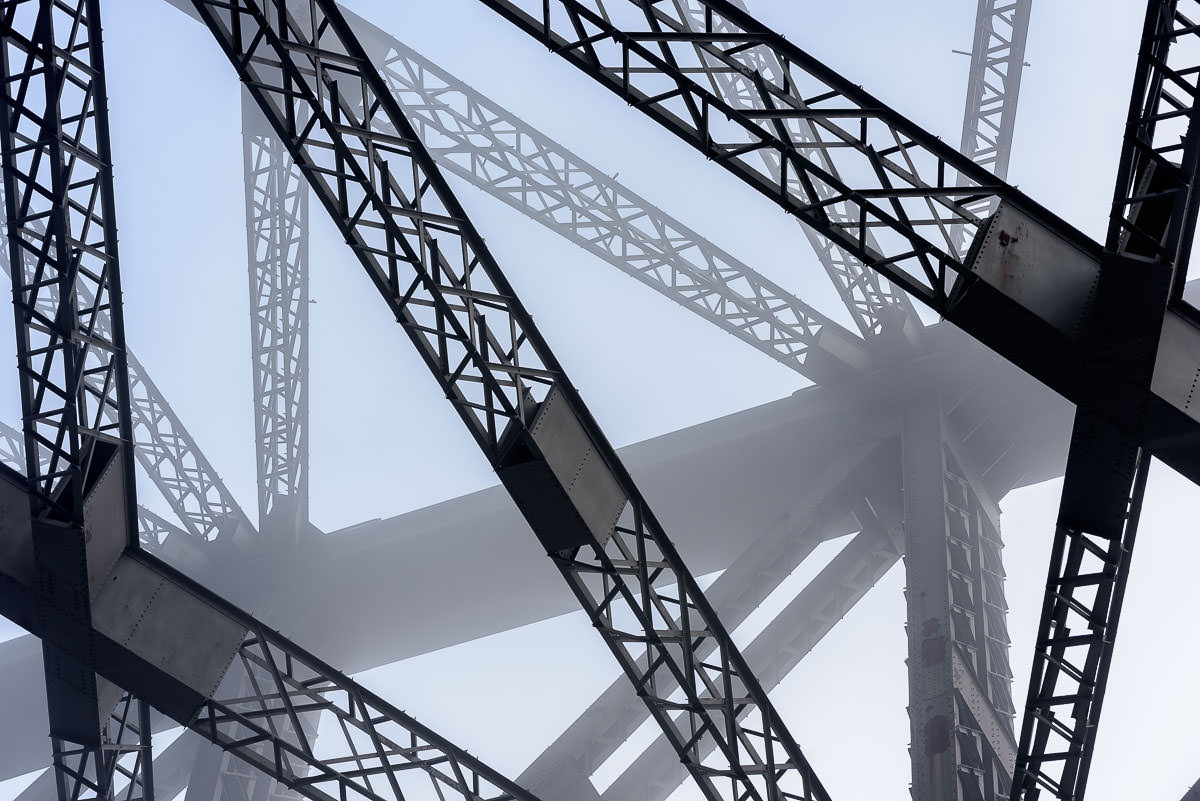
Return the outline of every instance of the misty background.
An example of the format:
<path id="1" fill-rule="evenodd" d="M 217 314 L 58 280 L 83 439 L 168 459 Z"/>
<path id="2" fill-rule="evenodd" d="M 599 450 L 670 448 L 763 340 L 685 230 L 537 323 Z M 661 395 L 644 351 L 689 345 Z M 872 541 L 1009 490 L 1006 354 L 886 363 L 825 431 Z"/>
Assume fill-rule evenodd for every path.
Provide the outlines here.
<path id="1" fill-rule="evenodd" d="M 239 85 L 224 55 L 202 26 L 160 0 L 106 0 L 103 5 L 127 341 L 246 511 L 254 518 L 255 483 Z M 835 319 L 852 325 L 794 220 L 474 0 L 345 0 L 345 4 Z M 451 185 L 614 445 L 621 446 L 783 397 L 805 385 L 799 376 L 451 175 Z M 326 532 L 419 508 L 497 483 L 484 459 L 334 228 L 314 202 L 310 217 L 310 438 L 312 523 Z M 1200 563 L 1200 491 L 1158 462 L 1152 469 L 1089 788 L 1089 801 L 1141 798 L 1177 801 L 1200 775 L 1197 591 L 1194 566 Z M 1144 10 L 1140 2 L 1035 0 L 1008 181 L 1094 238 L 1103 240 Z M 360 674 L 365 685 L 514 777 L 608 685 L 620 669 L 581 611 Z M 771 695 L 834 799 L 907 798 L 909 781 L 904 576 L 897 564 Z M 750 0 L 751 13 L 947 142 L 959 142 L 969 58 L 950 51 L 971 49 L 976 4 L 970 0 L 843 0 Z M 1001 502 L 1016 702 L 1023 705 L 1061 480 L 1013 492 Z M 1 419 L 20 426 L 14 355 L 0 384 Z M 834 556 L 840 543 L 826 543 L 802 564 L 790 582 L 796 587 Z M 142 475 L 139 499 L 170 519 L 168 506 Z M 1 303 L 0 347 L 14 354 L 10 306 Z M 0 783 L 0 800 L 15 798 L 36 774 Z M 29 723 L 27 737 L 46 740 L 46 720 Z M 0 640 L 21 633 L 0 619 Z M 673 799 L 699 798 L 686 783 Z"/>

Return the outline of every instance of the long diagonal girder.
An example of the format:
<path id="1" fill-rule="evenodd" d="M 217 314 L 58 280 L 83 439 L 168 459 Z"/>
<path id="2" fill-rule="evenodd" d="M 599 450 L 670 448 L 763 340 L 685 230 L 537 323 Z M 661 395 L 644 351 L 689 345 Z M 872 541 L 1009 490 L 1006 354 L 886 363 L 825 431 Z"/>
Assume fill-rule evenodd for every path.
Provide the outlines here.
<path id="1" fill-rule="evenodd" d="M 952 148 L 921 129 L 724 0 L 658 3 L 593 0 L 554 0 L 550 2 L 482 0 L 491 7 L 716 161 L 759 189 L 829 239 L 940 312 L 948 310 L 950 280 L 966 269 L 965 256 L 951 230 L 963 225 L 973 233 L 984 223 L 963 204 L 991 194 L 1011 200 L 1070 239 L 1086 243 L 1082 236 Z M 736 105 L 708 86 L 723 80 L 736 82 L 740 89 Z"/>
<path id="2" fill-rule="evenodd" d="M 1159 57 L 1141 60 L 1131 123 L 1137 154 L 1160 175 L 1156 183 L 1122 165 L 1114 229 L 1134 247 L 1120 247 L 1112 241 L 1102 261 L 1097 247 L 1000 181 L 954 155 L 936 140 L 723 0 L 697 0 L 693 4 L 544 2 L 533 8 L 500 0 L 483 1 L 807 222 L 1055 388 L 1096 411 L 1086 413 L 1075 438 L 1086 445 L 1073 459 L 1100 492 L 1103 513 L 1075 514 L 1088 505 L 1065 497 L 1054 551 L 1068 560 L 1052 567 L 1037 666 L 1028 707 L 1021 761 L 1032 760 L 1030 777 L 1065 798 L 1083 789 L 1128 559 L 1120 543 L 1133 543 L 1143 459 L 1137 454 L 1142 439 L 1192 478 L 1198 475 L 1182 431 L 1194 431 L 1196 419 L 1167 421 L 1150 384 L 1162 320 L 1170 320 L 1175 351 L 1194 338 L 1179 313 L 1167 313 L 1155 287 L 1190 245 L 1195 138 L 1189 125 L 1196 71 L 1171 66 L 1166 56 L 1173 38 L 1195 36 L 1194 14 L 1178 12 L 1175 2 L 1150 2 L 1147 44 Z M 965 253 L 961 242 L 977 240 L 982 221 L 971 207 L 992 195 L 1008 208 L 980 242 L 992 270 L 1008 258 L 995 252 L 1030 236 L 1060 240 L 1057 258 L 1088 260 L 1099 291 L 1087 295 L 1077 329 L 1054 322 L 1052 311 L 1029 306 L 1028 283 L 1006 291 L 972 273 L 978 253 Z M 858 163 L 855 186 L 843 184 L 808 158 L 797 126 L 817 121 L 835 158 Z M 711 78 L 716 70 L 736 73 L 757 86 L 757 103 L 751 111 L 734 109 L 704 88 L 698 74 Z M 771 52 L 785 68 L 780 76 L 747 70 L 740 53 L 758 49 Z M 1077 582 L 1083 551 L 1100 557 L 1099 588 Z M 1167 121 L 1175 134 L 1188 127 L 1183 141 L 1165 137 L 1162 146 L 1136 133 Z M 763 171 L 745 158 L 763 148 L 779 153 L 778 172 Z M 1045 634 L 1052 622 L 1065 627 L 1071 614 L 1083 617 L 1088 635 Z M 831 198 L 852 208 L 855 225 L 841 228 L 827 211 Z M 1065 675 L 1082 693 L 1053 694 L 1053 684 Z M 866 235 L 872 229 L 888 236 L 883 250 L 873 252 Z M 1095 475 L 1095 464 L 1114 464 L 1116 477 Z M 1067 743 L 1063 751 L 1047 751 L 1050 734 Z M 699 47 L 711 59 L 687 59 L 687 48 Z M 1071 707 L 1071 723 L 1053 713 L 1060 706 Z M 691 27 L 695 5 L 702 6 L 700 28 Z M 1064 333 L 1071 344 L 1053 356 Z M 1171 91 L 1156 93 L 1152 87 L 1166 83 Z M 1025 242 L 1009 253 L 1028 251 Z M 1082 655 L 1063 656 L 1078 646 Z"/>
<path id="3" fill-rule="evenodd" d="M 1003 180 L 1007 177 L 1027 37 L 1033 0 L 978 0 L 975 34 L 971 54 L 966 103 L 959 151 Z"/>
<path id="4" fill-rule="evenodd" d="M 820 543 L 853 529 L 849 511 L 869 470 L 890 448 L 880 445 L 869 448 L 855 448 L 834 458 L 818 478 L 800 491 L 797 501 L 769 530 L 760 534 L 705 592 L 725 624 L 735 630 L 761 603 Z M 618 677 L 587 710 L 520 775 L 517 780 L 545 797 L 582 799 L 599 796 L 589 778 L 649 716 L 643 704 L 629 693 L 625 677 Z M 647 775 L 646 765 L 615 780 L 627 788 L 613 793 L 618 799 L 648 798 L 658 791 L 669 795 L 686 776 L 666 741 L 656 742 L 658 752 L 666 748 L 667 758 L 655 761 L 656 770 L 666 765 L 680 768 L 663 776 Z M 758 637 L 746 652 L 788 647 L 780 641 L 770 641 L 766 649 Z M 749 662 L 768 691 L 779 678 L 762 676 L 759 663 Z M 696 658 L 710 656 L 702 650 Z"/>
<path id="5" fill-rule="evenodd" d="M 196 6 L 355 252 L 538 535 L 707 797 L 827 799 L 809 765 L 691 576 L 463 212 L 333 2 L 260 5 L 197 0 Z M 720 648 L 710 662 L 693 658 L 711 640 Z M 682 691 L 659 692 L 660 677 L 677 682 Z M 709 742 L 717 745 L 712 757 L 700 757 Z M 387 120 L 388 131 L 377 129 L 376 120 Z"/>
<path id="6" fill-rule="evenodd" d="M 976 163 L 1003 179 L 1007 178 L 1027 38 L 1033 0 L 978 0 L 963 123 L 959 149 Z M 994 198 L 982 198 L 968 204 L 973 212 L 980 216 L 990 215 L 995 209 Z M 962 230 L 962 246 L 967 249 L 971 243 L 968 232 Z"/>
<path id="7" fill-rule="evenodd" d="M 856 337 L 807 304 L 617 181 L 364 19 L 344 11 L 393 94 L 439 167 L 459 176 L 787 366 L 818 382 L 826 377 L 829 361 L 812 359 L 814 352 L 831 352 L 838 358 L 865 364 L 865 354 L 856 345 Z"/>

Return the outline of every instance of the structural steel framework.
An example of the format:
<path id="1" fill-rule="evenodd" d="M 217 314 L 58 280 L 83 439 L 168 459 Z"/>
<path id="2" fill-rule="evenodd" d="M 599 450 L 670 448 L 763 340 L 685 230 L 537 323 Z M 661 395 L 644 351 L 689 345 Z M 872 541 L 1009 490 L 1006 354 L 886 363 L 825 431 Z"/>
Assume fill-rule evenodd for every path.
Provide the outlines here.
<path id="1" fill-rule="evenodd" d="M 292 789 L 314 798 L 403 797 L 525 798 L 598 796 L 588 777 L 649 713 L 664 733 L 602 796 L 664 799 L 687 773 L 708 798 L 828 798 L 765 694 L 903 552 L 908 574 L 914 798 L 1083 798 L 1151 452 L 1196 478 L 1195 412 L 1179 389 L 1200 374 L 1200 333 L 1181 295 L 1195 221 L 1197 79 L 1189 41 L 1199 32 L 1192 2 L 1150 1 L 1107 241 L 1100 247 L 1004 183 L 1030 3 L 980 1 L 961 156 L 724 1 L 486 3 L 798 217 L 857 324 L 864 343 L 363 20 L 348 19 L 331 0 L 193 2 L 238 71 L 268 128 L 249 110 L 244 118 L 261 530 L 290 537 L 307 534 L 305 177 L 344 235 L 627 675 L 513 783 L 141 549 L 179 545 L 206 561 L 215 538 L 251 548 L 253 528 L 123 343 L 97 1 L 3 3 L 4 176 L 26 431 L 2 434 L 9 497 L 29 510 L 10 536 L 15 561 L 0 573 L 2 612 L 42 638 L 59 797 L 154 797 L 148 703 Z M 947 345 L 922 327 L 906 296 L 916 297 L 1078 404 L 1028 702 L 1015 740 L 996 503 L 938 395 L 906 402 L 898 443 L 852 452 L 798 505 L 806 525 L 772 527 L 702 593 L 438 172 L 440 163 L 808 377 L 846 379 L 898 352 L 869 345 L 874 337 L 905 339 L 914 355 L 940 354 Z M 822 539 L 858 531 L 844 550 L 742 654 L 728 635 Z M 183 529 L 136 504 L 132 475 L 136 457 L 183 523 Z M 205 656 L 152 624 L 182 613 L 200 625 Z M 865 466 L 900 458 L 904 504 L 899 489 Z M 317 717 L 337 722 L 342 740 L 314 747 Z M 1013 265 L 1036 265 L 1051 277 L 1029 278 Z M 646 712 L 629 708 L 630 681 Z"/>

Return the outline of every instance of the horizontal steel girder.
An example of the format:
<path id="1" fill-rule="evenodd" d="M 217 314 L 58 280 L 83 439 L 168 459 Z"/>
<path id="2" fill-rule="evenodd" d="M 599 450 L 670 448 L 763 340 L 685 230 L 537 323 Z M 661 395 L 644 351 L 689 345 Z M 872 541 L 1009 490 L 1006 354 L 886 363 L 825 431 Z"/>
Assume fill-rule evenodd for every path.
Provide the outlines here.
<path id="1" fill-rule="evenodd" d="M 701 575 L 730 565 L 755 533 L 766 531 L 786 510 L 795 488 L 827 467 L 823 453 L 840 452 L 855 442 L 872 442 L 896 436 L 900 428 L 893 397 L 937 387 L 947 399 L 948 414 L 992 497 L 1002 497 L 1009 489 L 1061 475 L 1071 408 L 1058 397 L 947 325 L 931 329 L 944 342 L 941 361 L 919 357 L 895 373 L 876 373 L 840 386 L 804 389 L 787 398 L 621 449 L 624 458 L 670 525 L 689 536 L 679 539 L 680 549 Z M 200 561 L 180 565 L 189 575 L 241 606 L 254 608 L 267 623 L 350 673 L 572 611 L 575 604 L 528 534 L 526 525 L 501 488 L 497 487 L 393 518 L 369 521 L 314 539 L 296 554 L 266 552 L 248 561 L 223 557 L 219 543 L 210 543 Z M 34 641 L 17 639 L 0 645 L 0 709 L 41 708 L 40 666 Z M 21 738 L 13 715 L 0 719 L 0 733 L 9 745 L 0 754 L 0 779 L 44 766 L 43 746 Z M 431 615 L 399 625 L 390 610 L 419 605 Z M 266 609 L 258 599 L 272 592 L 280 599 Z"/>

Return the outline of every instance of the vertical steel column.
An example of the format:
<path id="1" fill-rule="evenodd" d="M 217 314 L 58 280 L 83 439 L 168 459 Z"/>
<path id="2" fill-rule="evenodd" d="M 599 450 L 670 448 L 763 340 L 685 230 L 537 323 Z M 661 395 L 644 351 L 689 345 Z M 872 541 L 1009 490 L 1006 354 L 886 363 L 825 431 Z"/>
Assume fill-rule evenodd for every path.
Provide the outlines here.
<path id="1" fill-rule="evenodd" d="M 295 539 L 308 523 L 307 371 L 308 367 L 307 331 L 309 299 L 307 229 L 308 187 L 285 147 L 248 94 L 243 92 L 242 115 L 251 316 L 251 331 L 260 532 L 274 528 L 277 535 Z"/>
<path id="2" fill-rule="evenodd" d="M 1117 381 L 1080 376 L 1081 388 L 1089 404 L 1077 410 L 1065 475 L 1012 792 L 1013 801 L 1036 801 L 1044 791 L 1062 801 L 1080 801 L 1084 797 L 1151 457 L 1137 438 L 1113 428 L 1104 417 L 1145 422 L 1145 399 L 1153 373 L 1165 306 L 1172 291 L 1179 294 L 1196 224 L 1197 202 L 1193 189 L 1200 166 L 1200 74 L 1195 46 L 1200 39 L 1200 4 L 1193 0 L 1149 0 L 1145 19 L 1103 259 L 1104 264 L 1088 326 L 1095 362 L 1122 378 Z"/>
<path id="3" fill-rule="evenodd" d="M 96 676 L 90 595 L 123 549 L 138 546 L 127 372 L 123 330 L 98 0 L 67 2 L 16 0 L 1 5 L 0 73 L 4 94 L 0 112 L 9 254 L 12 278 L 39 620 L 41 625 L 53 754 L 59 798 L 112 798 L 119 759 L 106 720 L 121 692 Z"/>
<path id="4" fill-rule="evenodd" d="M 912 399 L 903 415 L 902 434 L 908 618 L 912 796 L 917 801 L 997 801 L 1007 796 L 1016 748 L 1012 732 L 1011 670 L 1009 664 L 997 511 L 994 505 L 978 495 L 950 441 L 937 399 Z"/>

